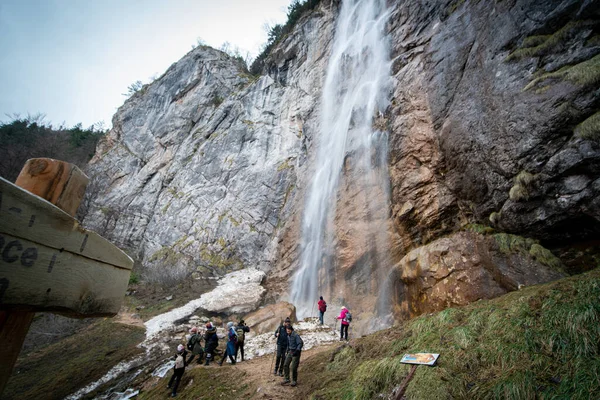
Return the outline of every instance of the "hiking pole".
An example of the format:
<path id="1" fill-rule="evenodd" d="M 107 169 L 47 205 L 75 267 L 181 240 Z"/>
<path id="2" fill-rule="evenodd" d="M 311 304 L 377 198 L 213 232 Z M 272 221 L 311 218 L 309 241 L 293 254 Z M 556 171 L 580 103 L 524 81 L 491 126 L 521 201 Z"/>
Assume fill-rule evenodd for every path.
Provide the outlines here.
<path id="1" fill-rule="evenodd" d="M 275 343 L 275 350 L 272 357 L 271 366 L 269 371 L 269 375 L 271 374 L 273 363 L 277 350 L 277 343 Z"/>

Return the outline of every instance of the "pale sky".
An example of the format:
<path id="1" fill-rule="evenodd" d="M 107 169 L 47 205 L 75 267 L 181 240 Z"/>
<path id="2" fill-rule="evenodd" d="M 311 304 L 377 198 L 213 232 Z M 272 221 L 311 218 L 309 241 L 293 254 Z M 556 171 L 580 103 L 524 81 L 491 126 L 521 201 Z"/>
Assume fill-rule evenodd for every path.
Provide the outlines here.
<path id="1" fill-rule="evenodd" d="M 207 45 L 218 48 L 226 41 L 256 56 L 267 37 L 263 24 L 285 23 L 288 0 L 13 0 L 0 0 L 0 121 L 8 121 L 6 114 L 18 113 L 22 116 L 44 113 L 47 121 L 57 126 L 64 122 L 68 127 L 82 121 L 84 128 L 102 120 L 110 128 L 113 114 L 126 98 L 122 95 L 130 84 L 138 80 L 147 83 L 152 76 L 158 76 L 189 51 L 199 36 Z"/>

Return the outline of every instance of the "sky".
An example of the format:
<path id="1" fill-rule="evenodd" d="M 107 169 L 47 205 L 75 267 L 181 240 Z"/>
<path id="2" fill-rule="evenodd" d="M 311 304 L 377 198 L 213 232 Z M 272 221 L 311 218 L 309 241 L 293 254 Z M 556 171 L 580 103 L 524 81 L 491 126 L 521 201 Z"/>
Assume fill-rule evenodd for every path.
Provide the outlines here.
<path id="1" fill-rule="evenodd" d="M 45 121 L 56 126 L 63 124 L 69 127 L 81 122 L 85 128 L 101 121 L 110 128 L 113 115 L 126 98 L 127 87 L 138 80 L 148 83 L 153 76 L 159 76 L 172 64 L 185 55 L 200 38 L 208 45 L 218 49 L 225 41 L 256 57 L 267 38 L 265 24 L 285 23 L 288 0 L 10 0 L 0 0 L 0 121 L 7 123 L 15 113 L 22 117 L 41 113 L 46 115 Z"/>

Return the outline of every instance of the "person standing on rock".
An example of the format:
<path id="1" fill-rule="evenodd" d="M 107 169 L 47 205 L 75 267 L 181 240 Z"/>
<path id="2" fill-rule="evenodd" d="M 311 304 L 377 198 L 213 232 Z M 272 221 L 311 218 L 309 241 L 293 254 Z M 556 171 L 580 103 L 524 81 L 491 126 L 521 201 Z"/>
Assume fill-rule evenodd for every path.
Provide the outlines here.
<path id="1" fill-rule="evenodd" d="M 275 332 L 274 336 L 277 338 L 277 346 L 276 357 L 277 355 L 274 372 L 274 376 L 275 375 L 283 376 L 284 362 L 288 344 L 288 337 L 286 329 L 289 326 L 291 326 L 291 321 L 289 317 L 287 317 L 284 323 L 279 326 Z"/>
<path id="2" fill-rule="evenodd" d="M 348 330 L 351 320 L 352 322 L 352 318 L 351 314 L 347 308 L 343 306 L 342 308 L 341 306 L 341 312 L 337 319 L 341 320 L 340 340 L 348 340 Z"/>
<path id="3" fill-rule="evenodd" d="M 171 397 L 175 397 L 177 394 L 177 389 L 179 385 L 185 370 L 186 362 L 187 352 L 182 344 L 178 344 L 177 351 L 175 362 L 173 374 L 170 379 L 167 388 L 172 390 Z"/>
<path id="4" fill-rule="evenodd" d="M 297 386 L 297 372 L 300 359 L 303 342 L 299 335 L 294 331 L 293 327 L 290 325 L 286 327 L 288 339 L 288 344 L 285 362 L 284 365 L 284 372 L 285 376 L 282 385 L 290 384 L 290 369 L 291 371 L 291 386 Z"/>
<path id="5" fill-rule="evenodd" d="M 218 339 L 216 331 L 216 327 L 214 327 L 210 321 L 206 325 L 206 331 L 204 335 L 205 345 L 206 360 L 204 365 L 207 366 L 209 365 L 210 361 L 213 361 L 215 351 L 218 346 Z"/>
<path id="6" fill-rule="evenodd" d="M 237 340 L 235 348 L 235 359 L 237 362 L 238 349 L 241 354 L 241 361 L 244 361 L 244 349 L 245 333 L 249 332 L 250 328 L 245 324 L 244 320 L 240 320 L 239 324 L 237 325 L 235 329 L 237 336 Z"/>
<path id="7" fill-rule="evenodd" d="M 237 334 L 234 328 L 234 323 L 230 321 L 227 324 L 227 330 L 228 340 L 226 349 L 221 360 L 219 363 L 220 367 L 228 356 L 232 364 L 236 364 L 235 355 L 235 351 L 237 340 Z"/>
<path id="8" fill-rule="evenodd" d="M 318 302 L 319 316 L 320 324 L 323 325 L 324 323 L 324 313 L 326 312 L 327 306 L 326 302 L 324 301 L 322 296 L 320 296 L 320 300 Z"/>
<path id="9" fill-rule="evenodd" d="M 190 331 L 192 334 L 187 344 L 187 349 L 191 351 L 192 353 L 189 359 L 185 364 L 190 364 L 196 356 L 198 356 L 197 365 L 202 363 L 204 351 L 201 345 L 201 341 L 202 337 L 198 332 L 198 327 L 193 327 Z"/>

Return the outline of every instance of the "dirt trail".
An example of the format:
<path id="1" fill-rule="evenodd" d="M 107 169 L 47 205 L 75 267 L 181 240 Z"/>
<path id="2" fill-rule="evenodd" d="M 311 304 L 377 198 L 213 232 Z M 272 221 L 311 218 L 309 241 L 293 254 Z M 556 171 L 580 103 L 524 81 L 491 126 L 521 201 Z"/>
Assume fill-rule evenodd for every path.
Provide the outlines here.
<path id="1" fill-rule="evenodd" d="M 137 314 L 129 312 L 126 308 L 121 308 L 118 314 L 114 317 L 113 321 L 123 324 L 132 326 L 143 327 L 145 328 L 143 320 Z"/>
<path id="2" fill-rule="evenodd" d="M 282 386 L 283 377 L 273 375 L 274 364 L 275 360 L 272 354 L 259 357 L 257 357 L 247 361 L 239 362 L 234 366 L 227 364 L 220 368 L 239 368 L 247 373 L 245 378 L 246 382 L 256 387 L 256 392 L 253 397 L 254 399 L 277 400 L 290 399 L 297 398 L 297 389 L 288 385 Z M 338 344 L 333 343 L 314 347 L 302 352 L 298 377 L 298 386 L 302 386 L 302 363 L 311 357 L 324 351 L 330 350 Z"/>

